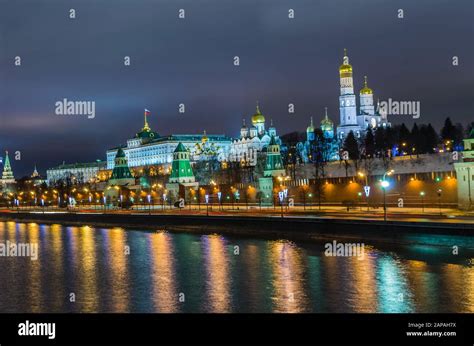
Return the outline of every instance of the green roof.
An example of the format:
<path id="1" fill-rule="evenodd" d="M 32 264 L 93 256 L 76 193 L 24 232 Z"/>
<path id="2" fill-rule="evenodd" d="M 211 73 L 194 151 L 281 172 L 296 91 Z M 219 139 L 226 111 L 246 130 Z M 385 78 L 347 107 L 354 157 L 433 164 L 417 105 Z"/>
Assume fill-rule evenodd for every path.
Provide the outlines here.
<path id="1" fill-rule="evenodd" d="M 175 150 L 174 151 L 175 153 L 180 152 L 187 152 L 187 150 L 184 145 L 180 142 L 179 142 Z"/>
<path id="2" fill-rule="evenodd" d="M 271 139 L 269 143 L 269 145 L 277 145 L 276 141 L 274 136 L 272 134 Z"/>
<path id="3" fill-rule="evenodd" d="M 122 148 L 119 148 L 116 155 L 116 158 L 121 158 L 126 157 L 125 153 Z"/>

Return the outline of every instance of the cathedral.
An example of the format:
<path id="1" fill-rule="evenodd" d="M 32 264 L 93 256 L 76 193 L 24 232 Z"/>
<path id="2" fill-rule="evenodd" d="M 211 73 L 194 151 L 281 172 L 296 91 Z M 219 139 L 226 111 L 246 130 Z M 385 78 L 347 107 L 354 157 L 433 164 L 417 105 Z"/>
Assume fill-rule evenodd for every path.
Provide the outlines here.
<path id="1" fill-rule="evenodd" d="M 258 103 L 257 104 L 255 113 L 251 118 L 252 127 L 247 127 L 247 126 L 244 118 L 243 123 L 240 132 L 240 137 L 232 140 L 229 155 L 229 161 L 245 162 L 251 166 L 256 166 L 257 153 L 260 152 L 269 145 L 272 137 L 274 137 L 275 142 L 279 145 L 281 145 L 281 141 L 276 133 L 276 129 L 271 121 L 268 129 L 265 128 L 265 117 L 261 112 Z"/>
<path id="2" fill-rule="evenodd" d="M 296 149 L 300 158 L 303 163 L 308 163 L 313 161 L 314 157 L 314 151 L 318 150 L 322 151 L 327 161 L 339 160 L 339 142 L 335 136 L 334 131 L 334 125 L 328 116 L 327 107 L 325 107 L 325 115 L 323 119 L 320 123 L 320 127 L 324 140 L 318 147 L 315 147 L 314 142 L 316 138 L 315 129 L 313 122 L 313 117 L 310 118 L 310 124 L 306 130 L 306 141 L 297 143 Z"/>
<path id="3" fill-rule="evenodd" d="M 378 127 L 389 127 L 390 125 L 387 119 L 386 115 L 381 114 L 374 108 L 373 94 L 373 90 L 368 87 L 367 76 L 364 77 L 364 87 L 360 90 L 359 97 L 360 107 L 357 113 L 356 95 L 354 94 L 353 73 L 353 69 L 349 62 L 349 58 L 345 49 L 344 51 L 343 64 L 339 67 L 340 83 L 340 94 L 339 98 L 340 118 L 340 124 L 337 128 L 337 138 L 342 141 L 352 131 L 357 138 L 363 137 L 368 128 L 374 129 Z"/>

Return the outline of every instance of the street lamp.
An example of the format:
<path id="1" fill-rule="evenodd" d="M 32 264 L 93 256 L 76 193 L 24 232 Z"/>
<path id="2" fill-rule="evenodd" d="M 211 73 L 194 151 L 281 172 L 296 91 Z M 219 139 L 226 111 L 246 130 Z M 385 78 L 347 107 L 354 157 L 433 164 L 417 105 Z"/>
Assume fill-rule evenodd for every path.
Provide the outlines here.
<path id="1" fill-rule="evenodd" d="M 439 214 L 442 215 L 441 206 L 441 201 L 442 189 L 438 189 L 437 191 L 438 199 L 439 210 Z"/>
<path id="2" fill-rule="evenodd" d="M 424 199 L 425 193 L 426 192 L 422 191 L 421 190 L 420 195 L 422 203 L 422 212 L 424 212 Z"/>
<path id="3" fill-rule="evenodd" d="M 386 190 L 390 185 L 389 181 L 386 180 L 386 179 L 387 174 L 389 177 L 392 173 L 393 175 L 394 170 L 391 170 L 384 173 L 381 183 L 381 185 L 383 192 L 383 203 L 384 217 L 384 221 L 387 221 L 387 215 L 386 196 Z"/>
<path id="4" fill-rule="evenodd" d="M 358 174 L 361 178 L 365 177 L 365 180 L 364 191 L 369 191 L 370 191 L 370 187 L 368 181 L 368 175 L 363 173 L 364 172 L 358 172 Z M 369 211 L 369 194 L 366 192 L 365 195 L 366 195 L 367 211 Z"/>

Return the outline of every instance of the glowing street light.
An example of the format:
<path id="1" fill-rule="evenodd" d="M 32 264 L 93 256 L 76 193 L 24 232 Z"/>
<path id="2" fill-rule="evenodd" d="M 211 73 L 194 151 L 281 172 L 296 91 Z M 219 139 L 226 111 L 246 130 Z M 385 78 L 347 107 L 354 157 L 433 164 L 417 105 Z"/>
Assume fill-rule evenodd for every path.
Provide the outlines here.
<path id="1" fill-rule="evenodd" d="M 422 191 L 421 190 L 420 195 L 422 203 L 422 212 L 424 212 L 424 199 L 425 193 L 426 192 Z"/>
<path id="2" fill-rule="evenodd" d="M 388 175 L 389 176 L 393 174 L 394 172 L 393 168 L 392 170 L 385 172 L 382 179 L 381 184 L 381 185 L 383 192 L 383 201 L 384 207 L 383 205 L 384 215 L 384 221 L 387 221 L 387 216 L 386 197 L 386 190 L 390 185 L 389 181 L 386 180 L 386 176 Z"/>

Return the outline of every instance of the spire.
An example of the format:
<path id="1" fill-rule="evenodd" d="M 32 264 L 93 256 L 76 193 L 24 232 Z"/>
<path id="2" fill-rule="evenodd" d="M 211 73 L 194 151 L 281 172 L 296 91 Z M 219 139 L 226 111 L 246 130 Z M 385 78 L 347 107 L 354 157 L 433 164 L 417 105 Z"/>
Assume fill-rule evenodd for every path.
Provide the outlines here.
<path id="1" fill-rule="evenodd" d="M 36 163 L 34 166 L 34 170 L 31 176 L 33 178 L 37 177 L 39 176 L 39 172 L 38 174 Z"/>
<path id="2" fill-rule="evenodd" d="M 5 160 L 3 169 L 2 178 L 1 180 L 5 183 L 13 183 L 15 182 L 13 173 L 11 168 L 10 159 L 9 161 L 8 151 L 5 151 L 6 155 L 5 156 Z"/>
<path id="3" fill-rule="evenodd" d="M 148 122 L 147 121 L 147 115 L 148 115 L 151 113 L 147 110 L 145 110 L 144 115 L 144 126 L 142 130 L 142 131 L 146 131 L 147 132 L 151 131 L 151 127 L 150 129 Z"/>
<path id="4" fill-rule="evenodd" d="M 259 107 L 259 102 L 257 99 L 256 106 L 256 114 L 261 114 Z"/>
<path id="5" fill-rule="evenodd" d="M 270 122 L 270 127 L 273 127 L 273 120 L 271 117 Z"/>
<path id="6" fill-rule="evenodd" d="M 367 87 L 367 76 L 364 76 L 364 87 Z"/>
<path id="7" fill-rule="evenodd" d="M 344 52 L 343 63 L 345 64 L 349 64 L 349 58 L 347 54 L 347 50 L 348 49 L 344 48 Z"/>
<path id="8" fill-rule="evenodd" d="M 246 122 L 245 118 L 241 119 L 243 120 L 243 127 L 246 127 Z"/>
<path id="9" fill-rule="evenodd" d="M 325 120 L 327 121 L 328 120 L 328 116 L 327 107 L 325 107 Z"/>

